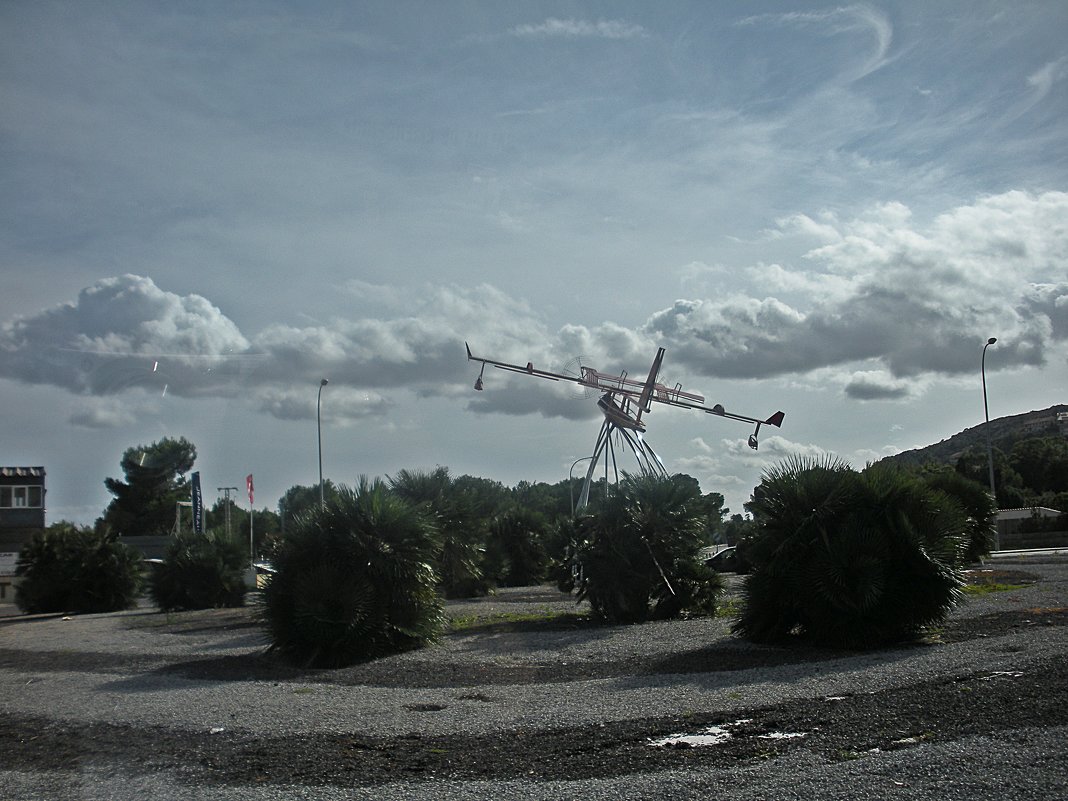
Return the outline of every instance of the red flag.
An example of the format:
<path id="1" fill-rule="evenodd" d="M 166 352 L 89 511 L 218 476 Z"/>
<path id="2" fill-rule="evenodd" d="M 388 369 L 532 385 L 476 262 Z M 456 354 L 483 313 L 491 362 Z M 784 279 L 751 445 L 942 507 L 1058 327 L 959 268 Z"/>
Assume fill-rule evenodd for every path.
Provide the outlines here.
<path id="1" fill-rule="evenodd" d="M 254 502 L 253 498 L 254 496 L 253 475 L 249 474 L 246 479 L 248 495 L 250 506 L 252 506 Z"/>

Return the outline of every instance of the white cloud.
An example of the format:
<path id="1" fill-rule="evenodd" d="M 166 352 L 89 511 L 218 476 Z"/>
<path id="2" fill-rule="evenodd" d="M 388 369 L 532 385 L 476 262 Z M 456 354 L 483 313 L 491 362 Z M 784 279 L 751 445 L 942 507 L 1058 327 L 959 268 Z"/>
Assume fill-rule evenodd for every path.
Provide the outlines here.
<path id="1" fill-rule="evenodd" d="M 1035 366 L 1064 356 L 1066 284 L 1052 282 L 1053 275 L 1062 277 L 1068 254 L 1068 193 L 1008 192 L 944 213 L 925 230 L 918 227 L 902 204 L 884 204 L 869 216 L 838 224 L 836 241 L 808 252 L 805 258 L 827 274 L 851 276 L 849 282 L 833 284 L 839 291 L 822 298 L 814 294 L 804 305 L 788 305 L 773 297 L 681 301 L 649 317 L 644 329 L 646 336 L 668 347 L 695 372 L 710 376 L 751 378 L 804 373 L 822 367 L 874 360 L 896 380 L 929 374 L 952 375 L 973 371 L 976 346 L 993 333 L 1003 339 L 1006 363 Z M 820 283 L 811 273 L 801 273 L 814 288 Z M 799 279 L 790 288 L 801 289 L 807 281 Z"/>
<path id="2" fill-rule="evenodd" d="M 1068 283 L 1062 280 L 1068 253 L 1068 193 L 1008 192 L 945 212 L 924 229 L 902 204 L 885 204 L 849 222 L 824 214 L 815 230 L 825 243 L 805 254 L 805 271 L 780 264 L 752 269 L 766 279 L 763 297 L 681 298 L 633 328 L 608 320 L 595 326 L 565 325 L 552 333 L 526 304 L 485 283 L 469 289 L 450 285 L 385 286 L 352 280 L 345 287 L 358 301 L 355 315 L 306 326 L 275 324 L 255 334 L 244 334 L 221 310 L 199 294 L 182 296 L 159 289 L 151 279 L 133 275 L 105 279 L 82 291 L 76 301 L 5 322 L 0 329 L 0 377 L 61 387 L 77 395 L 116 396 L 122 393 L 245 398 L 258 410 L 283 419 L 311 417 L 307 393 L 291 391 L 328 377 L 335 400 L 332 413 L 348 421 L 387 414 L 393 393 L 406 392 L 419 396 L 458 396 L 469 391 L 476 366 L 465 362 L 464 340 L 478 355 L 560 372 L 574 356 L 605 372 L 643 373 L 658 345 L 668 348 L 673 371 L 720 378 L 820 375 L 821 385 L 837 385 L 854 400 L 906 400 L 921 394 L 934 381 L 974 372 L 977 349 L 988 336 L 998 335 L 999 364 L 1017 367 L 1064 359 L 1068 342 Z M 473 411 L 586 419 L 596 414 L 593 404 L 574 403 L 577 389 L 494 371 L 487 391 L 470 402 Z M 121 421 L 119 410 L 102 407 L 75 415 L 79 426 L 102 426 Z M 774 294 L 790 292 L 789 304 Z"/>
<path id="3" fill-rule="evenodd" d="M 874 39 L 873 47 L 862 64 L 849 74 L 849 79 L 855 80 L 871 73 L 886 63 L 893 37 L 893 27 L 886 15 L 871 6 L 859 4 L 825 10 L 760 14 L 743 18 L 735 24 L 741 27 L 748 26 L 756 27 L 763 26 L 789 27 L 813 29 L 827 36 L 859 33 Z"/>
<path id="4" fill-rule="evenodd" d="M 514 27 L 511 31 L 513 35 L 521 37 L 550 37 L 624 39 L 642 38 L 647 35 L 641 26 L 617 20 L 591 22 L 586 20 L 548 18 L 544 22 L 536 24 L 525 24 Z"/>
<path id="5" fill-rule="evenodd" d="M 1046 97 L 1056 82 L 1064 80 L 1068 75 L 1068 56 L 1063 56 L 1048 63 L 1027 77 L 1027 83 L 1036 91 L 1032 102 L 1037 102 Z"/>
<path id="6" fill-rule="evenodd" d="M 322 420 L 344 426 L 355 425 L 369 418 L 383 418 L 388 414 L 391 405 L 388 399 L 378 393 L 328 385 L 324 390 L 328 401 L 318 409 Z M 316 417 L 318 396 L 304 388 L 293 388 L 267 387 L 257 392 L 256 399 L 259 410 L 265 412 L 278 419 L 289 420 L 311 419 Z"/>

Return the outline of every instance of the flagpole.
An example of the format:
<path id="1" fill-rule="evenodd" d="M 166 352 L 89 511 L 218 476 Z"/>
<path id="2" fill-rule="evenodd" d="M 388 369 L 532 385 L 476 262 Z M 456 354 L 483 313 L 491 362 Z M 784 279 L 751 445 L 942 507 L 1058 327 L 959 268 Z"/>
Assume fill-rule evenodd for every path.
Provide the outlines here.
<path id="1" fill-rule="evenodd" d="M 250 520 L 250 564 L 254 563 L 255 557 L 253 520 L 254 514 L 254 491 L 253 474 L 249 474 L 246 479 L 247 488 L 250 507 L 249 522 Z"/>

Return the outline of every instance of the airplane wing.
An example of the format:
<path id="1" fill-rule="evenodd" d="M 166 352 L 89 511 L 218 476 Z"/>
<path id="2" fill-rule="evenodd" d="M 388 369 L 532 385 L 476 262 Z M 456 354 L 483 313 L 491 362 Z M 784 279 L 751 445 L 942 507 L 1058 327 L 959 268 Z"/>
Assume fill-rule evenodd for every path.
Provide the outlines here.
<path id="1" fill-rule="evenodd" d="M 468 360 L 479 362 L 484 366 L 488 364 L 500 369 L 530 375 L 549 380 L 582 383 L 581 379 L 575 377 L 534 368 L 533 364 L 529 362 L 524 366 L 476 356 L 472 354 L 469 344 L 465 342 Z M 481 372 L 477 383 L 475 388 L 481 390 Z"/>
<path id="2" fill-rule="evenodd" d="M 587 367 L 581 367 L 581 377 L 537 369 L 529 361 L 525 366 L 476 356 L 472 353 L 469 344 L 465 342 L 468 360 L 482 363 L 482 369 L 474 385 L 476 390 L 481 390 L 484 370 L 487 364 L 503 370 L 525 374 L 553 381 L 562 381 L 596 389 L 637 402 L 637 412 L 633 422 L 642 428 L 641 419 L 642 412 L 649 412 L 654 402 L 687 409 L 693 409 L 724 418 L 755 424 L 756 429 L 749 439 L 750 447 L 757 449 L 757 435 L 762 425 L 781 427 L 785 414 L 780 410 L 766 419 L 726 411 L 720 403 L 708 407 L 702 394 L 682 391 L 681 384 L 670 389 L 657 381 L 665 350 L 661 347 L 653 361 L 648 377 L 644 382 L 628 378 L 625 372 L 618 375 L 602 373 Z"/>

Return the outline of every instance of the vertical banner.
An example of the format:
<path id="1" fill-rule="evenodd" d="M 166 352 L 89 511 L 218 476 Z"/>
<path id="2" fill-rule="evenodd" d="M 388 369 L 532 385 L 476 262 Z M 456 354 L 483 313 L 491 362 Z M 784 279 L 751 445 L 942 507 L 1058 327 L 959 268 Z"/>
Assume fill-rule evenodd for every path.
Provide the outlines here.
<path id="1" fill-rule="evenodd" d="M 248 495 L 250 507 L 254 504 L 254 494 L 253 475 L 249 474 L 246 479 Z"/>
<path id="2" fill-rule="evenodd" d="M 199 471 L 191 473 L 191 499 L 193 523 L 193 530 L 195 534 L 203 534 L 203 504 L 202 491 Z"/>

